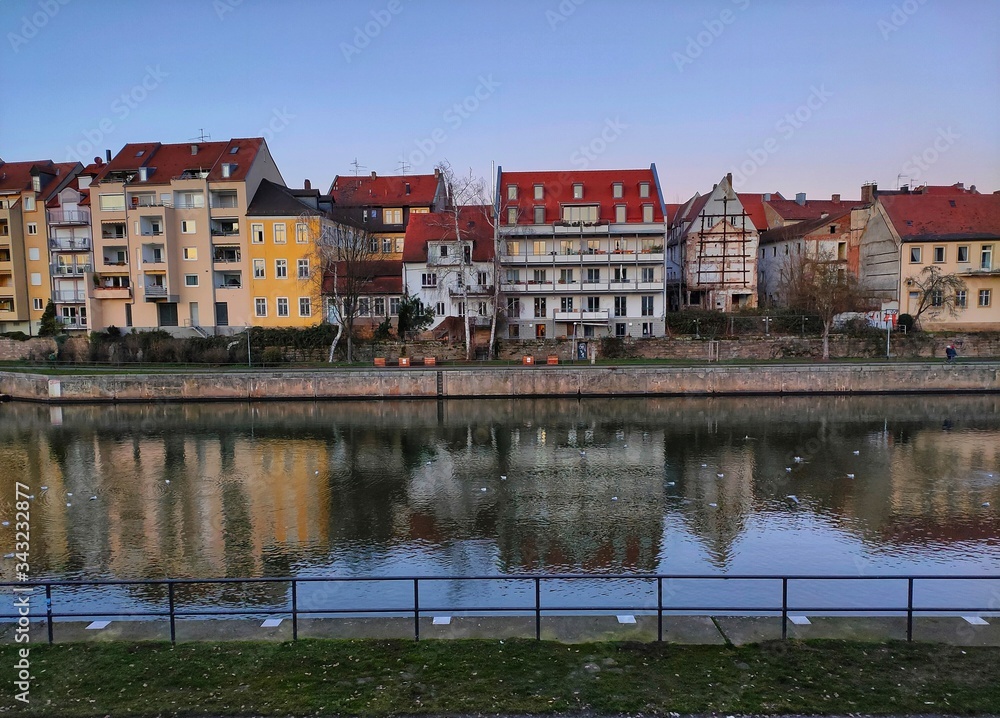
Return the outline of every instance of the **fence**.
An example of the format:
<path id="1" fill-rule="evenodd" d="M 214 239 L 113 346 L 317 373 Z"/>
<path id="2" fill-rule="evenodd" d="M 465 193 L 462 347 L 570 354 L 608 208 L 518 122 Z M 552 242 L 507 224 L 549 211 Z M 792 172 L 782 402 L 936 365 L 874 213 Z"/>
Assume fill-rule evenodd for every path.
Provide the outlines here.
<path id="1" fill-rule="evenodd" d="M 177 619 L 220 616 L 228 617 L 287 616 L 291 619 L 293 641 L 298 639 L 300 617 L 363 615 L 413 616 L 413 640 L 420 640 L 420 618 L 439 613 L 533 616 L 535 640 L 540 640 L 542 618 L 546 615 L 579 613 L 596 614 L 625 611 L 657 615 L 657 641 L 663 641 L 663 615 L 781 615 L 781 637 L 786 640 L 789 613 L 906 615 L 906 641 L 912 641 L 914 615 L 991 613 L 1000 611 L 1000 590 L 993 588 L 991 606 L 960 605 L 948 606 L 916 604 L 914 597 L 916 583 L 951 581 L 1000 582 L 1000 576 L 939 575 L 871 576 L 655 574 L 617 575 L 546 574 L 539 575 L 443 576 L 356 577 L 277 577 L 251 578 L 4 582 L 0 587 L 14 590 L 17 597 L 34 596 L 33 588 L 44 588 L 48 643 L 54 643 L 54 619 L 131 619 L 168 618 L 171 642 L 176 642 Z M 902 604 L 849 606 L 796 604 L 789 601 L 789 588 L 801 582 L 832 582 L 906 583 L 906 601 Z M 53 598 L 60 589 L 83 588 L 122 587 L 166 588 L 166 607 L 157 610 L 79 611 L 53 611 Z M 769 582 L 780 585 L 781 601 L 772 605 L 736 606 L 718 602 L 665 602 L 664 582 L 668 583 L 670 597 L 677 593 L 672 581 Z M 252 607 L 193 610 L 177 604 L 178 587 L 248 585 L 287 585 L 287 603 L 282 608 Z M 655 604 L 648 602 L 642 605 L 573 603 L 563 605 L 542 603 L 542 588 L 554 582 L 641 582 L 655 587 Z M 527 584 L 519 593 L 533 596 L 532 602 L 521 605 L 422 605 L 420 587 L 442 582 L 495 582 Z M 347 605 L 301 607 L 301 587 L 324 583 L 358 584 L 363 582 L 401 586 L 411 598 L 407 606 Z M 0 619 L 22 619 L 22 613 L 0 613 Z M 380 589 L 375 595 L 381 597 L 390 593 Z M 860 595 L 871 596 L 870 590 Z"/>

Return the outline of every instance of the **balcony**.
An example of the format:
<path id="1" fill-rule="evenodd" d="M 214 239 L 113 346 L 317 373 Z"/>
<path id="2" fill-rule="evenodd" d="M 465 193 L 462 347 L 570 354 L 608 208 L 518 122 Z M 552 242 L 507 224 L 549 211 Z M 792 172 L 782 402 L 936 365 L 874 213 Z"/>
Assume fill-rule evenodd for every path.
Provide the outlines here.
<path id="1" fill-rule="evenodd" d="M 240 230 L 238 221 L 232 220 L 230 221 L 212 221 L 210 231 L 212 236 L 218 236 L 227 237 L 240 236 Z"/>
<path id="2" fill-rule="evenodd" d="M 81 276 L 86 273 L 92 271 L 92 265 L 88 263 L 84 264 L 57 264 L 49 266 L 53 276 Z"/>
<path id="3" fill-rule="evenodd" d="M 91 296 L 94 299 L 101 300 L 132 299 L 132 292 L 130 287 L 99 286 L 101 287 L 92 287 Z"/>
<path id="4" fill-rule="evenodd" d="M 587 322 L 608 323 L 609 319 L 610 311 L 605 309 L 592 311 L 581 310 L 575 311 L 559 311 L 555 312 L 554 317 L 555 321 L 566 322 Z"/>
<path id="5" fill-rule="evenodd" d="M 47 210 L 48 223 L 52 226 L 65 225 L 89 225 L 91 220 L 91 213 L 89 208 L 66 209 L 58 208 Z"/>
<path id="6" fill-rule="evenodd" d="M 232 263 L 239 263 L 241 260 L 241 253 L 239 247 L 227 248 L 216 247 L 213 254 L 213 262 L 225 264 Z"/>
<path id="7" fill-rule="evenodd" d="M 89 237 L 81 237 L 79 238 L 51 238 L 48 243 L 51 250 L 60 251 L 90 251 L 91 247 L 91 241 Z"/>
<path id="8" fill-rule="evenodd" d="M 146 284 L 144 287 L 145 301 L 150 302 L 164 301 L 167 302 L 177 302 L 180 298 L 176 295 L 170 295 L 166 286 L 158 284 Z"/>
<path id="9" fill-rule="evenodd" d="M 467 296 L 492 296 L 494 292 L 494 285 L 476 285 L 468 285 L 467 291 L 461 287 L 449 287 L 449 294 L 454 297 Z"/>
<path id="10" fill-rule="evenodd" d="M 238 272 L 225 272 L 223 273 L 215 273 L 214 282 L 217 289 L 242 289 L 242 274 Z"/>
<path id="11" fill-rule="evenodd" d="M 57 317 L 57 321 L 63 329 L 70 330 L 83 330 L 88 328 L 87 320 L 86 317 Z"/>
<path id="12" fill-rule="evenodd" d="M 57 303 L 84 303 L 86 300 L 86 292 L 83 290 L 57 290 L 53 292 L 53 301 Z"/>
<path id="13" fill-rule="evenodd" d="M 238 207 L 238 196 L 236 192 L 210 192 L 210 209 L 234 209 Z"/>
<path id="14" fill-rule="evenodd" d="M 142 194 L 138 195 L 130 195 L 130 204 L 133 209 L 153 207 L 165 207 L 169 208 L 173 206 L 172 198 L 169 195 L 164 197 L 158 196 L 154 194 Z"/>

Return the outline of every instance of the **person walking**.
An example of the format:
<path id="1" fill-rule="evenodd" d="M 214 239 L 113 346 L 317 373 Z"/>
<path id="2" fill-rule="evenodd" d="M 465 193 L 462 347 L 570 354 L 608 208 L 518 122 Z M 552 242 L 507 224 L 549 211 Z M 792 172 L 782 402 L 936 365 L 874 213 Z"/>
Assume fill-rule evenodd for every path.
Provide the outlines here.
<path id="1" fill-rule="evenodd" d="M 948 345 L 946 348 L 946 363 L 954 363 L 957 355 L 957 351 L 953 345 Z"/>

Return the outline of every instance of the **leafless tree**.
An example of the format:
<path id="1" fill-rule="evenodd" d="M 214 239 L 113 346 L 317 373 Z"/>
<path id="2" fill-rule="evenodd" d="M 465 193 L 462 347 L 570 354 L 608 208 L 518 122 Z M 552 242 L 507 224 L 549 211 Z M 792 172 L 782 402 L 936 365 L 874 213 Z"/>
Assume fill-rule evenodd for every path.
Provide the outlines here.
<path id="1" fill-rule="evenodd" d="M 919 327 L 920 316 L 936 317 L 942 314 L 955 317 L 964 305 L 964 298 L 968 290 L 966 283 L 957 274 L 945 274 L 937 266 L 927 266 L 916 276 L 906 280 L 906 291 L 918 294 L 916 310 L 911 312 L 914 322 Z"/>
<path id="2" fill-rule="evenodd" d="M 346 332 L 347 350 L 347 362 L 353 362 L 353 342 L 355 322 L 361 313 L 362 301 L 371 288 L 375 274 L 373 238 L 369 231 L 358 224 L 356 219 L 334 209 L 331 215 L 331 222 L 326 223 L 319 243 L 322 271 L 328 281 L 326 288 L 337 329 L 329 350 L 328 361 L 332 363 L 336 348 L 342 335 Z"/>

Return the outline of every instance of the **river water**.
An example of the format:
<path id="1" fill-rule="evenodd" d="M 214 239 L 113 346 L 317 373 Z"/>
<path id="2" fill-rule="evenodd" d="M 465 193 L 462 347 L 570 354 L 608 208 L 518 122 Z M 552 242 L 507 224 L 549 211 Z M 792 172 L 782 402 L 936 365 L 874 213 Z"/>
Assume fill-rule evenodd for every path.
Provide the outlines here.
<path id="1" fill-rule="evenodd" d="M 921 396 L 871 397 L 629 398 L 616 399 L 109 405 L 52 407 L 17 403 L 0 404 L 0 518 L 11 523 L 0 528 L 3 552 L 13 551 L 15 481 L 31 487 L 31 577 L 56 579 L 301 576 L 499 575 L 528 573 L 809 574 L 860 576 L 879 574 L 1000 575 L 1000 396 Z M 946 605 L 959 594 L 993 601 L 1000 593 L 1000 581 L 971 590 L 971 583 L 924 589 L 924 600 Z M 442 584 L 441 600 L 493 601 L 520 594 L 524 586 L 502 590 Z M 709 601 L 773 601 L 745 585 L 718 583 Z M 353 600 L 391 602 L 399 591 L 362 583 L 343 590 Z M 677 605 L 708 600 L 704 584 L 672 582 L 669 596 Z M 125 608 L 143 600 L 132 592 L 99 599 Z M 552 600 L 585 592 L 575 584 L 553 589 Z M 15 580 L 14 559 L 0 561 L 1 580 Z M 820 588 L 801 595 L 809 603 L 830 592 Z M 88 606 L 88 594 L 79 592 L 74 600 Z M 602 602 L 601 590 L 583 601 Z"/>

